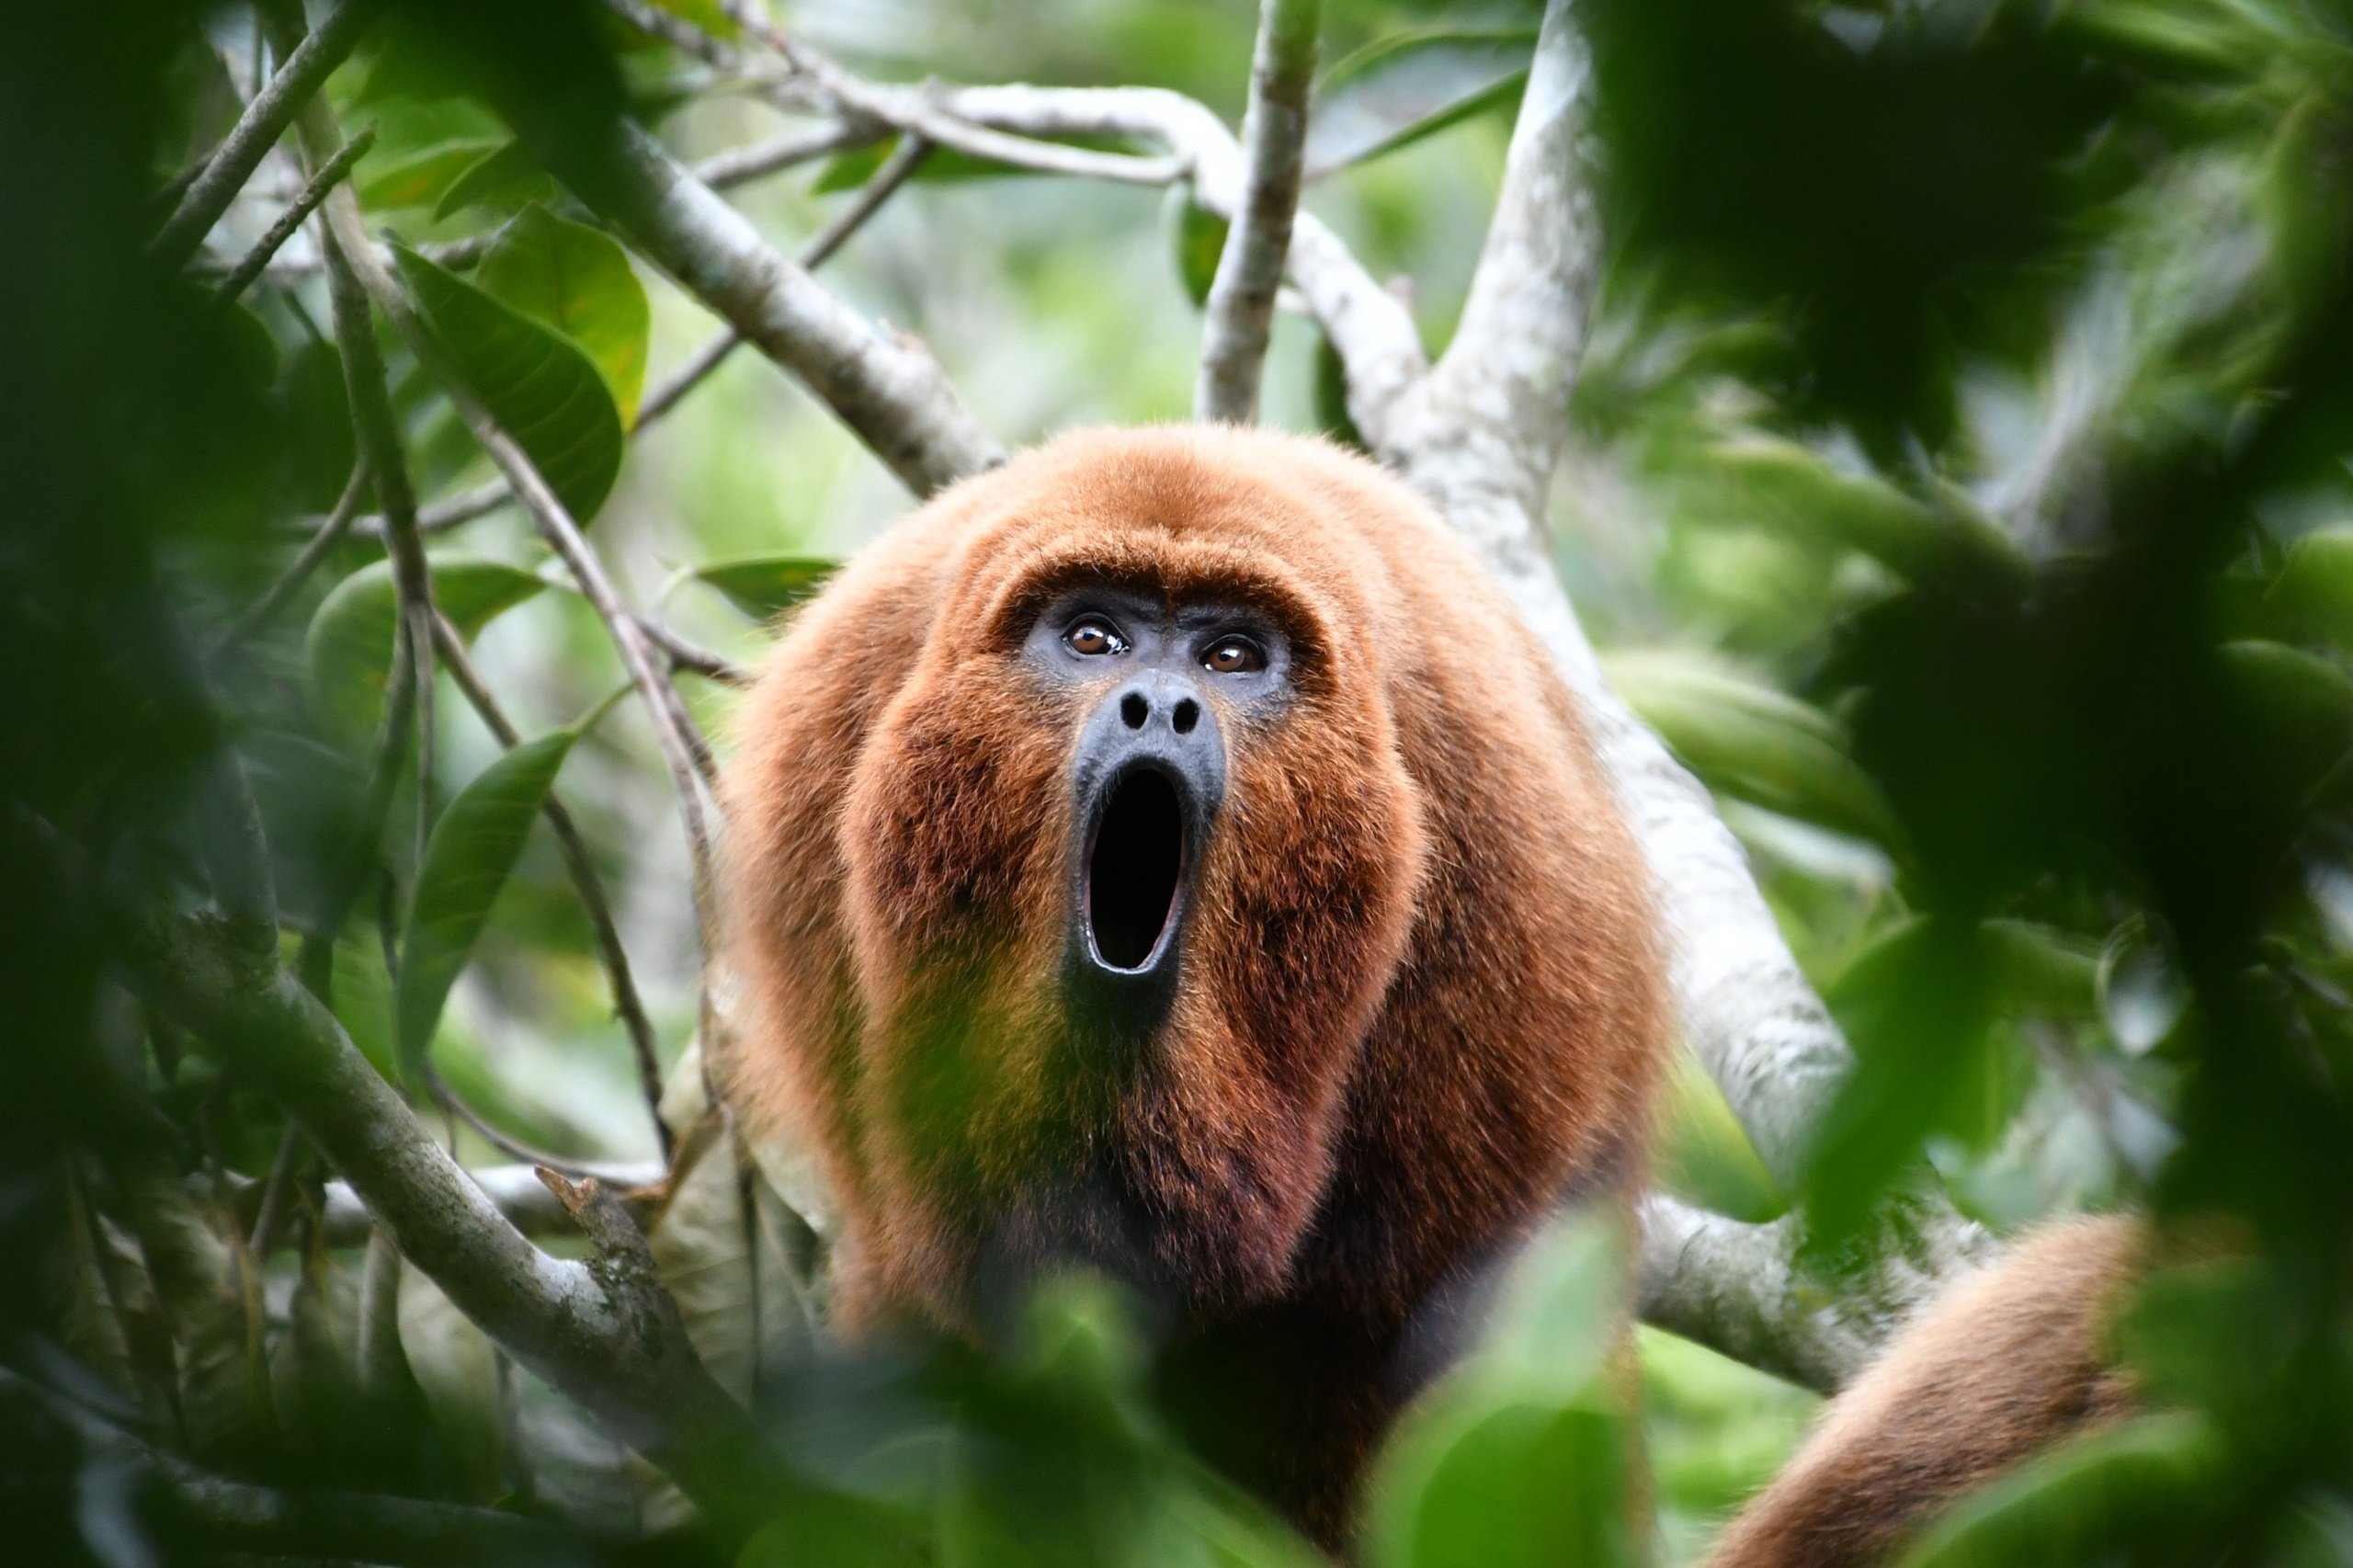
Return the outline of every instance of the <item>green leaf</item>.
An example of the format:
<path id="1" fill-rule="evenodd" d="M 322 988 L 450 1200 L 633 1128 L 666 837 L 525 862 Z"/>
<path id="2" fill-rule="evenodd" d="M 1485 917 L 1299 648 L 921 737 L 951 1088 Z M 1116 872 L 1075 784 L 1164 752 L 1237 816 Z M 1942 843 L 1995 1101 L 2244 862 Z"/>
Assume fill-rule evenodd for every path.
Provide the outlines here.
<path id="1" fill-rule="evenodd" d="M 364 744 L 381 720 L 397 619 L 397 602 L 390 562 L 377 562 L 346 578 L 323 600 L 310 625 L 305 644 L 313 714 L 324 728 L 341 743 Z M 460 557 L 440 557 L 429 562 L 436 608 L 468 639 L 498 614 L 540 592 L 547 584 L 530 572 L 500 562 Z"/>
<path id="2" fill-rule="evenodd" d="M 723 1107 L 710 1108 L 682 1141 L 666 1184 L 667 1198 L 644 1228 L 659 1275 L 676 1301 L 688 1338 L 716 1381 L 741 1403 L 752 1402 L 762 1312 L 756 1295 L 757 1274 L 746 1187 L 727 1112 Z"/>
<path id="3" fill-rule="evenodd" d="M 397 1317 L 401 1348 L 438 1431 L 447 1441 L 465 1494 L 478 1499 L 494 1499 L 505 1492 L 505 1395 L 497 1349 L 483 1330 L 467 1319 L 422 1269 L 404 1266 L 399 1277 Z"/>
<path id="4" fill-rule="evenodd" d="M 2285 562 L 2266 596 L 2268 607 L 2287 613 L 2300 627 L 2306 627 L 2343 647 L 2353 648 L 2353 527 L 2331 527 L 2306 534 L 2290 547 Z"/>
<path id="5" fill-rule="evenodd" d="M 518 140 L 512 140 L 478 158 L 449 184 L 436 205 L 434 218 L 438 221 L 475 204 L 500 207 L 526 196 L 552 192 L 554 184 Z"/>
<path id="6" fill-rule="evenodd" d="M 1230 227 L 1228 222 L 1197 202 L 1189 181 L 1172 186 L 1165 202 L 1165 219 L 1176 267 L 1188 295 L 1196 307 L 1206 305 Z"/>
<path id="7" fill-rule="evenodd" d="M 1375 158 L 1415 142 L 1490 108 L 1515 100 L 1525 81 L 1537 29 L 1530 28 L 1433 29 L 1375 41 L 1337 62 L 1319 86 L 1305 153 L 1310 178 Z"/>
<path id="8" fill-rule="evenodd" d="M 589 356 L 603 377 L 625 425 L 633 419 L 645 374 L 651 323 L 646 293 L 620 245 L 598 229 L 556 218 L 535 202 L 525 207 L 483 257 L 475 278 L 496 299 L 563 335 Z"/>
<path id="9" fill-rule="evenodd" d="M 1715 443 L 1708 451 L 1700 483 L 1713 498 L 1709 506 L 1725 517 L 1765 523 L 1801 540 L 1856 550 L 1881 562 L 1910 580 L 1961 562 L 2013 574 L 2023 571 L 2023 561 L 2014 541 L 1973 514 L 1935 509 L 1881 480 L 1839 472 L 1804 445 L 1776 437 L 1747 436 Z"/>
<path id="10" fill-rule="evenodd" d="M 572 341 L 404 246 L 395 245 L 395 257 L 404 278 L 434 335 L 500 426 L 520 445 L 577 523 L 586 524 L 609 493 L 620 467 L 624 431 L 618 404 L 596 362 Z"/>
<path id="11" fill-rule="evenodd" d="M 1378 1460 L 1365 1530 L 1366 1560 L 1379 1568 L 1506 1568 L 1510 1565 L 1573 1563 L 1600 1568 L 1636 1561 L 1626 1488 L 1631 1484 L 1625 1419 L 1605 1370 L 1626 1335 L 1620 1245 L 1608 1221 L 1578 1214 L 1541 1236 L 1515 1266 L 1480 1350 L 1407 1412 Z"/>
<path id="12" fill-rule="evenodd" d="M 356 188 L 361 206 L 371 210 L 389 210 L 438 204 L 445 199 L 445 193 L 474 166 L 500 150 L 501 142 L 464 137 L 388 157 L 358 180 Z"/>
<path id="13" fill-rule="evenodd" d="M 766 622 L 817 593 L 840 564 L 833 560 L 791 555 L 761 555 L 711 562 L 691 570 L 690 575 L 718 590 L 745 615 Z"/>
<path id="14" fill-rule="evenodd" d="M 1668 1191 L 1705 1209 L 1752 1223 L 1768 1222 L 1786 1211 L 1789 1201 L 1765 1166 L 1715 1082 L 1686 1048 L 1677 1048 L 1670 1061 L 1665 1096 L 1658 1125 L 1655 1179 Z"/>
<path id="15" fill-rule="evenodd" d="M 1850 756 L 1845 729 L 1827 714 L 1770 687 L 1738 678 L 1688 657 L 1663 653 L 1617 655 L 1605 663 L 1611 685 L 1627 702 L 1711 788 L 1786 814 L 1893 846 L 1901 843 L 1901 831 L 1877 784 Z"/>
<path id="16" fill-rule="evenodd" d="M 655 7 L 689 23 L 722 40 L 731 40 L 737 37 L 740 30 L 736 22 L 726 11 L 721 0 L 650 0 Z"/>
<path id="17" fill-rule="evenodd" d="M 583 730 L 570 727 L 524 743 L 495 760 L 451 801 L 430 835 L 403 935 L 394 1007 L 398 1054 L 404 1076 L 413 1078 L 424 1062 L 442 1008 L 520 854 L 563 762 Z"/>

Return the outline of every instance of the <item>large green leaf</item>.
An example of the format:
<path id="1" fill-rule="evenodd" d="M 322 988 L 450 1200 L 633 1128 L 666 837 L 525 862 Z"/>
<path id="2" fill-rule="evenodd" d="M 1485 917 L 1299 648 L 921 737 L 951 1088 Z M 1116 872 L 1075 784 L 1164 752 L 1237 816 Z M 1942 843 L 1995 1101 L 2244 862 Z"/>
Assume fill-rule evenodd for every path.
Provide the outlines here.
<path id="1" fill-rule="evenodd" d="M 366 160 L 375 165 L 358 178 L 356 189 L 362 207 L 373 210 L 393 210 L 438 204 L 450 187 L 478 164 L 499 150 L 500 142 L 466 137 L 393 154 L 381 161 Z"/>
<path id="2" fill-rule="evenodd" d="M 2008 536 L 1959 506 L 1938 509 L 1876 478 L 1842 472 L 1803 445 L 1777 437 L 1745 435 L 1710 447 L 1697 484 L 1706 489 L 1709 507 L 1730 520 L 1756 520 L 1811 544 L 1859 550 L 1909 579 L 1960 565 L 2012 575 L 2023 571 L 2023 557 Z"/>
<path id="3" fill-rule="evenodd" d="M 1526 77 L 1537 29 L 1531 28 L 1431 29 L 1375 41 L 1337 62 L 1319 86 L 1305 150 L 1312 176 L 1365 161 L 1409 144 L 1474 114 L 1515 98 Z"/>
<path id="4" fill-rule="evenodd" d="M 588 522 L 611 490 L 622 458 L 623 426 L 619 407 L 595 361 L 571 340 L 405 247 L 394 247 L 403 278 L 439 344 L 500 426 L 520 445 L 577 522 Z"/>
<path id="5" fill-rule="evenodd" d="M 313 713 L 324 730 L 345 744 L 363 744 L 381 720 L 397 619 L 397 602 L 390 562 L 377 562 L 344 579 L 320 605 L 307 632 L 306 653 Z M 429 562 L 436 608 L 469 639 L 497 614 L 541 591 L 546 582 L 528 571 L 497 562 L 459 557 L 439 557 Z"/>
<path id="6" fill-rule="evenodd" d="M 1568 1218 L 1536 1241 L 1516 1264 L 1479 1349 L 1415 1405 L 1392 1434 L 1378 1462 L 1366 1523 L 1364 1558 L 1381 1568 L 1504 1568 L 1512 1564 L 1630 1564 L 1640 1556 L 1631 1540 L 1626 1421 L 1605 1369 L 1625 1335 L 1621 1245 L 1608 1221 L 1586 1213 Z"/>
<path id="7" fill-rule="evenodd" d="M 467 1318 L 419 1267 L 403 1267 L 398 1287 L 397 1323 L 402 1351 L 457 1471 L 461 1490 L 476 1498 L 493 1499 L 506 1489 L 506 1397 L 497 1348 L 483 1330 Z"/>
<path id="8" fill-rule="evenodd" d="M 764 622 L 815 595 L 839 565 L 835 561 L 793 555 L 760 555 L 711 562 L 691 570 L 690 575 L 718 590 L 746 615 Z"/>
<path id="9" fill-rule="evenodd" d="M 1827 714 L 1770 687 L 1738 678 L 1693 659 L 1666 653 L 1623 654 L 1608 661 L 1608 679 L 1622 698 L 1711 788 L 1787 814 L 1890 846 L 1898 844 L 1902 835 L 1877 784 L 1850 756 L 1844 729 Z"/>
<path id="10" fill-rule="evenodd" d="M 757 1294 L 759 1277 L 748 1192 L 726 1109 L 712 1107 L 682 1141 L 667 1181 L 665 1200 L 643 1226 L 655 1265 L 678 1304 L 682 1322 L 699 1357 L 722 1387 L 743 1403 L 753 1401 L 762 1312 Z"/>
<path id="11" fill-rule="evenodd" d="M 477 158 L 451 181 L 436 204 L 434 214 L 437 221 L 474 205 L 506 207 L 526 197 L 548 194 L 554 189 L 553 183 L 520 140 L 511 140 Z"/>
<path id="12" fill-rule="evenodd" d="M 525 207 L 483 257 L 476 274 L 481 286 L 500 301 L 563 335 L 588 355 L 606 381 L 625 424 L 633 419 L 644 378 L 651 324 L 646 293 L 620 244 L 597 229 L 557 218 L 537 202 Z"/>
<path id="13" fill-rule="evenodd" d="M 582 731 L 563 729 L 520 744 L 493 763 L 451 801 L 431 834 L 402 937 L 395 996 L 396 1043 L 404 1075 L 414 1075 L 424 1060 L 446 1000 L 517 859 L 563 762 Z"/>

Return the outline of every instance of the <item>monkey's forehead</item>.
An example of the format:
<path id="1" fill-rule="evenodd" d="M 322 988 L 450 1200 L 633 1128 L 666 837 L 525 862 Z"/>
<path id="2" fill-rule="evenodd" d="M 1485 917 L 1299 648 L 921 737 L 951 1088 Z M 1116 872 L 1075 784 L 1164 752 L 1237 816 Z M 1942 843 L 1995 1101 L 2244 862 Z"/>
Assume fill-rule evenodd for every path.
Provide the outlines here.
<path id="1" fill-rule="evenodd" d="M 952 491 L 935 505 L 952 511 L 957 575 L 984 596 L 1034 597 L 1052 585 L 1094 575 L 1147 594 L 1175 597 L 1241 591 L 1270 601 L 1268 608 L 1340 616 L 1356 627 L 1385 621 L 1393 608 L 1396 579 L 1447 555 L 1451 544 L 1414 494 L 1378 466 L 1320 439 L 1224 426 L 1090 428 L 1060 437 Z"/>

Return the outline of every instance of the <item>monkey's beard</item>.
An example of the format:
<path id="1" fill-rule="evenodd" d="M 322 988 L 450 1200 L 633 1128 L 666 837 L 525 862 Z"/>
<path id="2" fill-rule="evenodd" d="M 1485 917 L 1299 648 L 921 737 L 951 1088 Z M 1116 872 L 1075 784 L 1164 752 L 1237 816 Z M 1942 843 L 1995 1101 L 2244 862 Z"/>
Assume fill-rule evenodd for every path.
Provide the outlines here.
<path id="1" fill-rule="evenodd" d="M 894 1116 L 871 1165 L 882 1212 L 921 1217 L 926 1256 L 888 1289 L 921 1301 L 948 1322 L 979 1327 L 1039 1276 L 1074 1267 L 1103 1272 L 1184 1318 L 1211 1316 L 1285 1291 L 1329 1165 L 1330 1130 L 1301 1102 L 1263 1093 L 1234 1094 L 1233 1064 L 1256 1054 L 1228 1037 L 1220 1019 L 1185 987 L 1148 1040 L 1109 1040 L 1056 988 L 992 987 L 975 965 L 949 996 L 934 992 L 927 1027 L 902 1035 L 888 1091 Z"/>

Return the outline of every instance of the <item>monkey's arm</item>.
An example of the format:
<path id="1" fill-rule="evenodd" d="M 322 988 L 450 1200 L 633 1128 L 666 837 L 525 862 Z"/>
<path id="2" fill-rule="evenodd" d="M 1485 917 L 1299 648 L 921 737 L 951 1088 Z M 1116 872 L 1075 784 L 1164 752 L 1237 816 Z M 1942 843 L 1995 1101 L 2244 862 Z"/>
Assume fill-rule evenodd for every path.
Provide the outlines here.
<path id="1" fill-rule="evenodd" d="M 2062 1437 L 2133 1408 L 2130 1388 L 2104 1355 L 2103 1333 L 2111 1299 L 2142 1255 L 2145 1229 L 2137 1219 L 2110 1218 L 2058 1223 L 2023 1238 L 2002 1261 L 1957 1288 L 1901 1334 L 1877 1362 L 1830 1406 L 1817 1430 L 1779 1477 L 1739 1515 L 1707 1561 L 1707 1568 L 1841 1568 L 1880 1562 L 1935 1510 Z"/>

